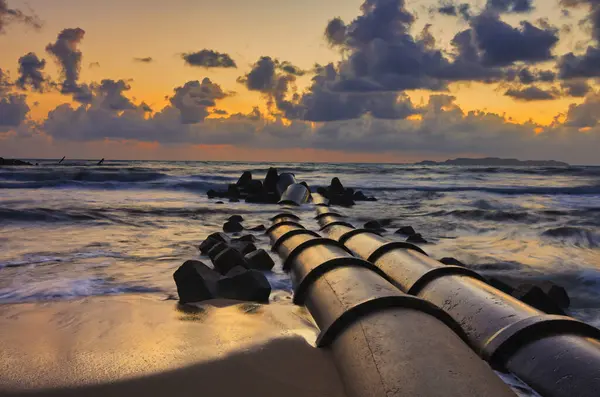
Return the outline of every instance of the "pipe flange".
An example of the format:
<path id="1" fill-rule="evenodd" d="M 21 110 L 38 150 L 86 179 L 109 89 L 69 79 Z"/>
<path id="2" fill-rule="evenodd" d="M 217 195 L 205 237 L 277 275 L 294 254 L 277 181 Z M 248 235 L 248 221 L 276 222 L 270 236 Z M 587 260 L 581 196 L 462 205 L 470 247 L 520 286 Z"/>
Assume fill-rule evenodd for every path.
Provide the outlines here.
<path id="1" fill-rule="evenodd" d="M 314 219 L 319 220 L 323 218 L 328 216 L 344 218 L 345 216 L 336 212 L 329 212 L 325 213 L 322 213 L 317 215 Z"/>
<path id="2" fill-rule="evenodd" d="M 274 224 L 266 230 L 264 234 L 268 235 L 272 232 L 277 228 L 283 226 L 293 226 L 297 227 L 301 229 L 305 229 L 304 226 L 297 222 L 291 221 L 285 221 L 283 222 Z"/>
<path id="3" fill-rule="evenodd" d="M 311 247 L 318 245 L 327 245 L 336 247 L 342 249 L 352 255 L 348 248 L 342 245 L 338 242 L 334 240 L 326 238 L 316 238 L 304 242 L 300 244 L 292 250 L 288 256 L 285 260 L 283 264 L 283 270 L 288 271 L 292 263 L 299 254 L 303 251 Z"/>
<path id="4" fill-rule="evenodd" d="M 336 257 L 328 260 L 316 266 L 310 270 L 300 278 L 296 280 L 294 280 L 296 285 L 294 293 L 293 302 L 298 305 L 303 305 L 306 292 L 311 285 L 326 273 L 340 267 L 362 267 L 373 271 L 383 276 L 385 276 L 382 271 L 373 264 L 364 260 L 350 256 L 345 256 L 343 257 Z"/>
<path id="5" fill-rule="evenodd" d="M 294 229 L 286 233 L 281 236 L 273 243 L 272 248 L 272 252 L 276 252 L 283 243 L 288 239 L 294 236 L 299 235 L 309 235 L 317 238 L 321 237 L 319 234 L 313 231 L 305 229 Z"/>
<path id="6" fill-rule="evenodd" d="M 427 284 L 439 278 L 446 276 L 463 275 L 472 277 L 483 282 L 487 282 L 482 275 L 472 270 L 464 267 L 456 266 L 444 266 L 429 270 L 425 273 L 408 289 L 407 293 L 410 295 L 418 295 Z"/>
<path id="7" fill-rule="evenodd" d="M 300 217 L 292 213 L 287 212 L 283 212 L 272 217 L 270 220 L 273 221 L 277 220 L 279 218 L 283 218 L 287 217 L 292 218 L 298 220 L 300 220 Z"/>
<path id="8" fill-rule="evenodd" d="M 527 318 L 512 324 L 502 329 L 488 339 L 481 349 L 481 355 L 493 367 L 500 370 L 505 370 L 506 361 L 520 348 L 530 343 L 550 336 L 563 335 L 574 335 L 592 338 L 600 341 L 600 329 L 570 317 L 554 315 L 543 315 Z"/>
<path id="9" fill-rule="evenodd" d="M 355 304 L 348 308 L 339 316 L 334 320 L 328 324 L 324 324 L 320 326 L 321 331 L 316 342 L 318 347 L 327 347 L 351 324 L 370 314 L 384 310 L 394 308 L 414 309 L 431 315 L 444 323 L 448 326 L 464 340 L 466 340 L 466 336 L 458 324 L 452 319 L 450 315 L 435 305 L 423 299 L 408 295 L 398 293 L 398 295 L 390 295 L 375 297 Z"/>
<path id="10" fill-rule="evenodd" d="M 377 231 L 366 229 L 354 229 L 342 235 L 338 240 L 341 244 L 346 244 L 347 241 L 351 238 L 358 235 L 363 234 L 373 234 L 377 236 L 381 237 L 381 234 L 376 232 Z"/>
<path id="11" fill-rule="evenodd" d="M 402 249 L 413 250 L 418 252 L 424 255 L 428 256 L 428 254 L 419 247 L 415 245 L 409 243 L 403 242 L 390 242 L 379 247 L 371 254 L 367 260 L 370 262 L 376 262 L 380 257 L 394 249 Z"/>
<path id="12" fill-rule="evenodd" d="M 323 231 L 328 228 L 334 226 L 345 226 L 351 228 L 355 227 L 351 224 L 347 222 L 343 221 L 333 221 L 321 227 L 320 231 Z"/>

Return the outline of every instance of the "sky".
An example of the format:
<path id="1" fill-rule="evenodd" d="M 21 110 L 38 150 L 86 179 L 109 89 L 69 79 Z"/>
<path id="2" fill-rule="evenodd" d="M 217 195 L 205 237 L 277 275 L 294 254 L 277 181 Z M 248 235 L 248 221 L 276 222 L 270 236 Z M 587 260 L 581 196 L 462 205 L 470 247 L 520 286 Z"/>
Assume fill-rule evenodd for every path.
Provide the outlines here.
<path id="1" fill-rule="evenodd" d="M 102 2 L 71 0 L 0 0 L 0 156 L 8 158 L 87 158 L 193 160 L 400 162 L 490 156 L 529 159 L 555 159 L 577 164 L 600 164 L 600 0 L 329 0 L 280 1 L 203 0 L 106 0 Z"/>

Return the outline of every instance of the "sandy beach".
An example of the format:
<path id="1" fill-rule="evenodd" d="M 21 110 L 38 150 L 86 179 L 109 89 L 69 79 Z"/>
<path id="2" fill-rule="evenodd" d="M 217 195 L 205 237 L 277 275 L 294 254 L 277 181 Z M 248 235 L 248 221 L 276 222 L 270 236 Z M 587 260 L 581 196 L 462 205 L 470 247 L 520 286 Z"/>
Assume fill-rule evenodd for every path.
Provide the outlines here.
<path id="1" fill-rule="evenodd" d="M 159 296 L 125 296 L 97 297 L 74 301 L 9 305 L 0 305 L 0 352 L 0 396 L 30 395 L 49 396 L 129 396 L 133 395 L 166 396 L 289 396 L 323 396 L 340 397 L 345 395 L 335 367 L 328 352 L 314 347 L 317 331 L 304 309 L 288 304 L 259 305 L 229 301 L 209 301 L 190 310 L 182 311 L 174 301 L 161 301 Z"/>

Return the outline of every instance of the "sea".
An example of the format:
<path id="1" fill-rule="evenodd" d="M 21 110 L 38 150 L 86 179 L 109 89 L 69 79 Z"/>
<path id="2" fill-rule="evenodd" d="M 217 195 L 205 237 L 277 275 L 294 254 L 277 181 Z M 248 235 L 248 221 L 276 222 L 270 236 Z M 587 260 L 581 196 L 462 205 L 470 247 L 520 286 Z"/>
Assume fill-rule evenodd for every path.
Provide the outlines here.
<path id="1" fill-rule="evenodd" d="M 389 220 L 388 234 L 392 238 L 398 238 L 393 231 L 402 226 L 413 226 L 429 243 L 421 247 L 433 258 L 453 257 L 487 276 L 494 276 L 518 284 L 549 280 L 566 288 L 573 302 L 569 314 L 600 327 L 600 167 L 575 166 L 563 168 L 529 167 L 473 167 L 376 164 L 348 164 L 130 161 L 108 161 L 99 167 L 95 161 L 66 161 L 58 166 L 58 160 L 29 160 L 39 165 L 32 167 L 0 167 L 0 303 L 42 302 L 121 294 L 152 294 L 161 299 L 174 299 L 177 295 L 172 273 L 188 259 L 207 260 L 199 255 L 198 246 L 206 236 L 221 229 L 226 219 L 233 214 L 243 215 L 245 226 L 269 225 L 269 218 L 281 211 L 280 206 L 222 202 L 207 197 L 207 190 L 223 188 L 237 180 L 243 171 L 251 171 L 255 178 L 264 178 L 269 167 L 274 166 L 281 172 L 293 172 L 299 181 L 305 181 L 314 189 L 328 185 L 333 177 L 339 177 L 344 185 L 376 197 L 379 201 L 359 203 L 352 208 L 339 209 L 357 226 L 371 220 Z M 291 284 L 279 261 L 268 277 L 274 289 L 273 301 L 289 299 Z M 298 210 L 308 228 L 317 228 L 312 207 L 308 205 Z M 269 239 L 257 233 L 260 247 L 269 248 Z"/>

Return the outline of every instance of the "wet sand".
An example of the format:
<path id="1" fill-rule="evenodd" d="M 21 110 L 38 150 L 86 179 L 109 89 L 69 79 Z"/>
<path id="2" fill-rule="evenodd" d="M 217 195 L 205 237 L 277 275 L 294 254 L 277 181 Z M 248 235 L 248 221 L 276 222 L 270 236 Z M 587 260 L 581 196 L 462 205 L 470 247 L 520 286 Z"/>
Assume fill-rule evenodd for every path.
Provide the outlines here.
<path id="1" fill-rule="evenodd" d="M 317 331 L 304 309 L 287 304 L 257 305 L 223 301 L 212 301 L 193 310 L 180 311 L 174 301 L 161 301 L 156 296 L 119 296 L 93 298 L 75 301 L 10 305 L 0 305 L 0 396 L 32 395 L 57 396 L 203 396 L 220 397 L 231 396 L 341 397 L 345 394 L 329 352 L 314 347 Z"/>

